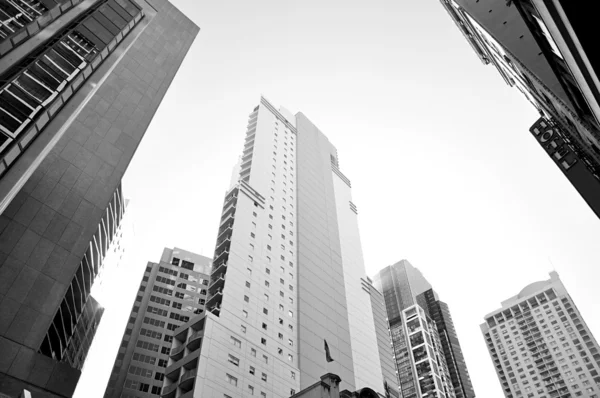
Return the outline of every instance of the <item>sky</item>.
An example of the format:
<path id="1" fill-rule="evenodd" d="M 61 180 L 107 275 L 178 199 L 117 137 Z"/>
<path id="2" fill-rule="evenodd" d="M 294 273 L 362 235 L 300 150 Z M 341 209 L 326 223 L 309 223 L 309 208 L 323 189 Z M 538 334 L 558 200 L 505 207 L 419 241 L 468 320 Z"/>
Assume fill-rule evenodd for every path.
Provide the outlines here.
<path id="1" fill-rule="evenodd" d="M 437 0 L 400 1 L 312 0 L 212 1 L 172 0 L 201 30 L 157 112 L 123 180 L 123 191 L 131 201 L 133 229 L 120 275 L 125 276 L 108 288 L 107 308 L 83 372 L 76 397 L 102 397 L 146 261 L 158 261 L 164 247 L 177 247 L 212 257 L 223 197 L 229 185 L 232 168 L 242 151 L 247 118 L 263 95 L 276 105 L 307 115 L 337 148 L 342 172 L 352 181 L 354 203 L 358 206 L 360 229 L 367 273 L 371 276 L 384 267 L 405 258 L 419 268 L 451 311 L 477 396 L 488 398 L 504 397 L 479 328 L 484 316 L 530 283 L 549 278 L 548 273 L 556 269 L 593 333 L 600 337 L 600 323 L 595 306 L 600 300 L 600 289 L 595 289 L 600 275 L 600 221 L 528 131 L 539 115 L 518 90 L 508 87 L 494 68 L 482 64 Z"/>

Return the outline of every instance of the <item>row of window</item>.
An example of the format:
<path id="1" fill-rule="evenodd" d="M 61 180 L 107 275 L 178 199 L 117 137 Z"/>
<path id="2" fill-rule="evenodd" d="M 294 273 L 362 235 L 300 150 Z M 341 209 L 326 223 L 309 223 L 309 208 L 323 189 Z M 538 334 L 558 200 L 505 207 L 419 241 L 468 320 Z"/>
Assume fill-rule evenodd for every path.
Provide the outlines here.
<path id="1" fill-rule="evenodd" d="M 152 386 L 146 383 L 144 383 L 134 380 L 127 378 L 123 387 L 133 390 L 142 392 L 146 392 L 155 395 L 160 395 L 162 388 L 159 386 Z"/>
<path id="2" fill-rule="evenodd" d="M 180 260 L 179 258 L 173 257 L 171 264 L 174 265 L 179 266 L 186 269 L 194 271 L 194 263 L 184 260 Z"/>

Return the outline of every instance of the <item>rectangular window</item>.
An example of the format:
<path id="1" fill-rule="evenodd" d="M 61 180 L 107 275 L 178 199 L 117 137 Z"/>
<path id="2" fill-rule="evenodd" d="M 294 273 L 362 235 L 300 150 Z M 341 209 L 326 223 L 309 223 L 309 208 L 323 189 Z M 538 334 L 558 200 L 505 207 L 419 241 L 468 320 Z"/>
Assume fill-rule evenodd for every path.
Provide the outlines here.
<path id="1" fill-rule="evenodd" d="M 228 362 L 234 365 L 235 366 L 239 366 L 239 359 L 236 357 L 230 354 L 228 356 Z"/>
<path id="2" fill-rule="evenodd" d="M 241 348 L 241 341 L 236 338 L 232 336 L 230 336 L 230 340 L 235 347 Z"/>
<path id="3" fill-rule="evenodd" d="M 232 385 L 237 386 L 238 380 L 237 378 L 229 374 L 226 374 L 226 379 L 228 383 Z"/>

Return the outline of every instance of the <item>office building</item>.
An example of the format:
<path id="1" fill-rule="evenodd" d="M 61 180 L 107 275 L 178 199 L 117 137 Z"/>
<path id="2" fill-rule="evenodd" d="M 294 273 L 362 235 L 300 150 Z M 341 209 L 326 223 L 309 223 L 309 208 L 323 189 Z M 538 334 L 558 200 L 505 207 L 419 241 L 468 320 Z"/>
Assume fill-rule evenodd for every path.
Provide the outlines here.
<path id="1" fill-rule="evenodd" d="M 0 369 L 0 392 L 16 395 L 24 389 L 50 397 L 70 397 L 79 378 L 81 362 L 73 356 L 79 343 L 76 336 L 90 318 L 86 314 L 91 287 L 101 269 L 106 251 L 114 238 L 123 210 L 121 178 L 198 30 L 194 24 L 165 0 L 142 1 L 132 0 L 16 0 L 2 3 L 2 26 L 0 30 L 0 184 Z"/>
<path id="2" fill-rule="evenodd" d="M 390 345 L 378 344 L 389 336 L 380 313 L 375 315 L 372 308 L 384 305 L 378 295 L 374 304 L 371 284 L 365 272 L 358 229 L 357 208 L 351 200 L 350 181 L 340 170 L 337 151 L 320 130 L 302 113 L 292 114 L 283 108 L 277 109 L 263 97 L 250 115 L 238 176 L 225 196 L 216 246 L 205 315 L 192 319 L 176 331 L 162 394 L 165 398 L 197 396 L 207 397 L 287 397 L 311 385 L 325 373 L 340 374 L 342 388 L 352 391 L 366 387 L 382 390 L 385 382 L 397 389 Z"/>
<path id="3" fill-rule="evenodd" d="M 211 259 L 177 248 L 164 250 L 159 263 L 148 262 L 123 338 L 105 394 L 105 398 L 152 397 L 160 394 L 170 350 L 174 330 L 196 315 L 203 313 L 205 305 L 210 273 Z"/>
<path id="4" fill-rule="evenodd" d="M 507 84 L 520 90 L 541 115 L 531 130 L 538 126 L 542 121 L 551 127 L 555 134 L 552 140 L 544 141 L 535 136 L 538 141 L 596 214 L 600 218 L 600 129 L 599 82 L 597 76 L 598 64 L 593 42 L 595 35 L 584 33 L 592 25 L 586 24 L 585 5 L 561 0 L 522 0 L 516 1 L 494 0 L 477 1 L 463 0 L 440 0 L 447 11 L 483 63 L 494 65 Z M 573 171 L 574 164 L 581 170 Z"/>
<path id="5" fill-rule="evenodd" d="M 474 398 L 475 395 L 458 338 L 447 304 L 440 300 L 430 284 L 419 271 L 406 260 L 401 261 L 383 269 L 373 278 L 373 285 L 382 292 L 384 296 L 402 394 L 404 398 L 441 397 Z"/>
<path id="6" fill-rule="evenodd" d="M 561 397 L 575 397 L 596 398 L 600 396 L 600 348 L 556 272 L 550 272 L 550 279 L 529 284 L 517 295 L 503 301 L 501 308 L 485 316 L 485 322 L 480 326 L 505 396 L 509 398 L 518 397 L 540 398 Z"/>

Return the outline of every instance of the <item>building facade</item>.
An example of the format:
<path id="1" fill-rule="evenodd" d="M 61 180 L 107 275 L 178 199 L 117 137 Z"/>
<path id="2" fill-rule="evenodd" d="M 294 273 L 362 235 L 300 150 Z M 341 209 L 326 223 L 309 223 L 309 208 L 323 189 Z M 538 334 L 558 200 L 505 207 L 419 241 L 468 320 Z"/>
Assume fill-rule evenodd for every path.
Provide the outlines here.
<path id="1" fill-rule="evenodd" d="M 567 1 L 555 0 L 521 0 L 515 1 L 495 0 L 470 1 L 466 0 L 442 0 L 440 1 L 483 63 L 494 65 L 507 84 L 520 90 L 541 115 L 544 121 L 562 137 L 551 142 L 540 142 L 563 173 L 574 163 L 584 168 L 591 178 L 597 181 L 593 183 L 596 188 L 600 179 L 600 129 L 599 118 L 597 66 L 594 62 L 595 53 L 588 37 L 583 33 L 590 26 L 584 26 L 583 9 L 575 13 L 576 6 Z M 596 215 L 600 217 L 600 206 L 597 189 L 580 189 L 584 185 L 569 179 Z"/>
<path id="2" fill-rule="evenodd" d="M 384 297 L 402 394 L 403 398 L 441 397 L 474 398 L 475 395 L 460 345 L 447 304 L 441 301 L 421 272 L 404 259 L 399 262 L 383 269 L 373 278 L 374 286 L 381 290 Z"/>
<path id="3" fill-rule="evenodd" d="M 80 351 L 81 327 L 94 317 L 86 311 L 92 285 L 101 269 L 104 257 L 117 229 L 123 206 L 121 179 L 160 102 L 198 31 L 197 27 L 165 0 L 82 0 L 17 0 L 2 3 L 2 26 L 0 30 L 0 253 L 0 357 L 0 392 L 17 394 L 24 389 L 51 397 L 71 397 L 79 376 L 82 356 Z"/>
<path id="4" fill-rule="evenodd" d="M 364 386 L 383 389 L 384 382 L 397 387 L 390 345 L 378 344 L 388 336 L 380 315 L 374 315 L 373 306 L 382 306 L 381 302 L 373 303 L 371 284 L 365 273 L 358 230 L 356 206 L 351 201 L 350 182 L 340 171 L 336 149 L 309 119 L 301 113 L 294 115 L 283 108 L 277 109 L 264 98 L 250 115 L 238 174 L 224 200 L 208 294 L 206 315 L 191 320 L 175 333 L 171 358 L 165 374 L 163 397 L 280 397 L 293 395 L 330 371 L 341 375 L 343 388 L 353 391 Z M 325 341 L 332 360 L 326 361 Z"/>
<path id="5" fill-rule="evenodd" d="M 123 338 L 104 397 L 109 398 L 142 398 L 160 395 L 174 330 L 193 317 L 204 312 L 212 259 L 177 248 L 164 250 L 160 262 L 156 263 L 148 262 Z"/>
<path id="6" fill-rule="evenodd" d="M 600 348 L 556 272 L 551 272 L 549 280 L 536 282 L 527 286 L 518 294 L 503 302 L 501 308 L 487 315 L 481 329 L 503 391 L 506 397 L 530 397 L 539 398 L 562 397 L 577 397 L 596 398 L 600 396 Z"/>

